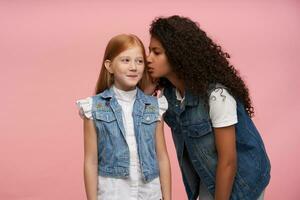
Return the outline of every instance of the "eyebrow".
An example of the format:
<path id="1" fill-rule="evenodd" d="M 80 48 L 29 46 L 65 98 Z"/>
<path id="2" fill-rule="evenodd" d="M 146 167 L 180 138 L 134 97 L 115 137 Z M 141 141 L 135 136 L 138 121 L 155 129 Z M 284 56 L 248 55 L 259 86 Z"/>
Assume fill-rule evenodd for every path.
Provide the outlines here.
<path id="1" fill-rule="evenodd" d="M 158 47 L 151 47 L 153 48 L 149 47 L 149 50 L 152 50 L 150 49 L 155 50 L 160 50 L 160 48 Z"/>
<path id="2" fill-rule="evenodd" d="M 125 55 L 124 56 L 120 56 L 120 58 L 125 58 L 130 57 L 132 56 Z M 143 58 L 143 56 L 136 56 L 138 57 L 134 57 L 137 58 Z"/>

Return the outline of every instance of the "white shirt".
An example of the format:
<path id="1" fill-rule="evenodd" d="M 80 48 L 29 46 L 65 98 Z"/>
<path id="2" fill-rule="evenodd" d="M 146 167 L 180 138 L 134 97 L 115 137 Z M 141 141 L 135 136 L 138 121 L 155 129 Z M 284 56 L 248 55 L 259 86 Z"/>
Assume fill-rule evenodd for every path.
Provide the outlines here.
<path id="1" fill-rule="evenodd" d="M 145 183 L 143 179 L 140 167 L 134 130 L 134 126 L 132 114 L 133 110 L 133 106 L 136 96 L 137 90 L 125 91 L 118 89 L 114 86 L 112 86 L 117 100 L 122 109 L 122 118 L 125 130 L 126 136 L 126 140 L 128 144 L 130 153 L 130 174 L 128 179 L 117 178 L 98 176 L 98 198 L 102 200 L 115 200 L 124 199 L 133 200 L 142 199 L 157 200 L 162 198 L 160 182 L 159 177 L 155 179 L 148 183 Z M 77 101 L 78 106 L 80 111 L 80 114 L 83 118 L 83 115 L 89 119 L 93 119 L 91 114 L 92 104 L 92 98 L 88 96 L 88 98 Z M 161 120 L 163 113 L 167 110 L 168 104 L 166 99 L 163 95 L 162 97 L 158 98 L 159 112 L 159 119 Z"/>
<path id="2" fill-rule="evenodd" d="M 229 126 L 237 123 L 238 122 L 237 117 L 237 107 L 236 102 L 232 95 L 230 95 L 226 89 L 222 88 L 217 88 L 210 94 L 209 101 L 209 112 L 210 118 L 212 122 L 212 126 L 216 128 Z M 185 98 L 181 96 L 180 92 L 177 89 L 175 90 L 176 94 L 177 100 L 181 101 L 181 103 L 183 102 Z"/>

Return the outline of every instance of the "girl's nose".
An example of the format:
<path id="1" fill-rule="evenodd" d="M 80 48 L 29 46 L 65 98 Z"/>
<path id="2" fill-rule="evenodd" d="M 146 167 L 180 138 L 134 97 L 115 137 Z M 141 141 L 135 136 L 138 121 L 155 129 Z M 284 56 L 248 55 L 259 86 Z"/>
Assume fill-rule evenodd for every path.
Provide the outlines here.
<path id="1" fill-rule="evenodd" d="M 148 54 L 146 58 L 147 64 L 150 64 L 152 61 L 151 54 Z"/>
<path id="2" fill-rule="evenodd" d="M 136 64 L 137 65 L 135 62 L 131 62 L 130 65 L 129 69 L 132 70 L 136 70 L 137 68 Z"/>

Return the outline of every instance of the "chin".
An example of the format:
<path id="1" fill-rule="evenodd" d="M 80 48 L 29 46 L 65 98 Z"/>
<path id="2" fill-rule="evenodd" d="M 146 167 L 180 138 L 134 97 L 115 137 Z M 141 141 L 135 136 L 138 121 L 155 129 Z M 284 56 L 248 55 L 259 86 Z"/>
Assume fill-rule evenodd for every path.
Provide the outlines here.
<path id="1" fill-rule="evenodd" d="M 156 75 L 158 74 L 153 73 L 149 75 L 153 78 L 160 78 L 160 76 Z"/>
<path id="2" fill-rule="evenodd" d="M 133 82 L 135 83 L 131 82 L 133 83 L 129 83 L 128 82 L 127 87 L 133 88 L 137 86 L 138 84 L 138 82 Z"/>

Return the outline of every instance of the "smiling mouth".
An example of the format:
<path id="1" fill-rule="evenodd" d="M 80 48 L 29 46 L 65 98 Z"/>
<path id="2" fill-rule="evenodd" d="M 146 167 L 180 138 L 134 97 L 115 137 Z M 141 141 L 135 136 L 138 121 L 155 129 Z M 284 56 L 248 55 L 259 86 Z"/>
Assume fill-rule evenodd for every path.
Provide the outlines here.
<path id="1" fill-rule="evenodd" d="M 138 77 L 138 75 L 126 75 L 129 77 L 134 78 Z"/>

